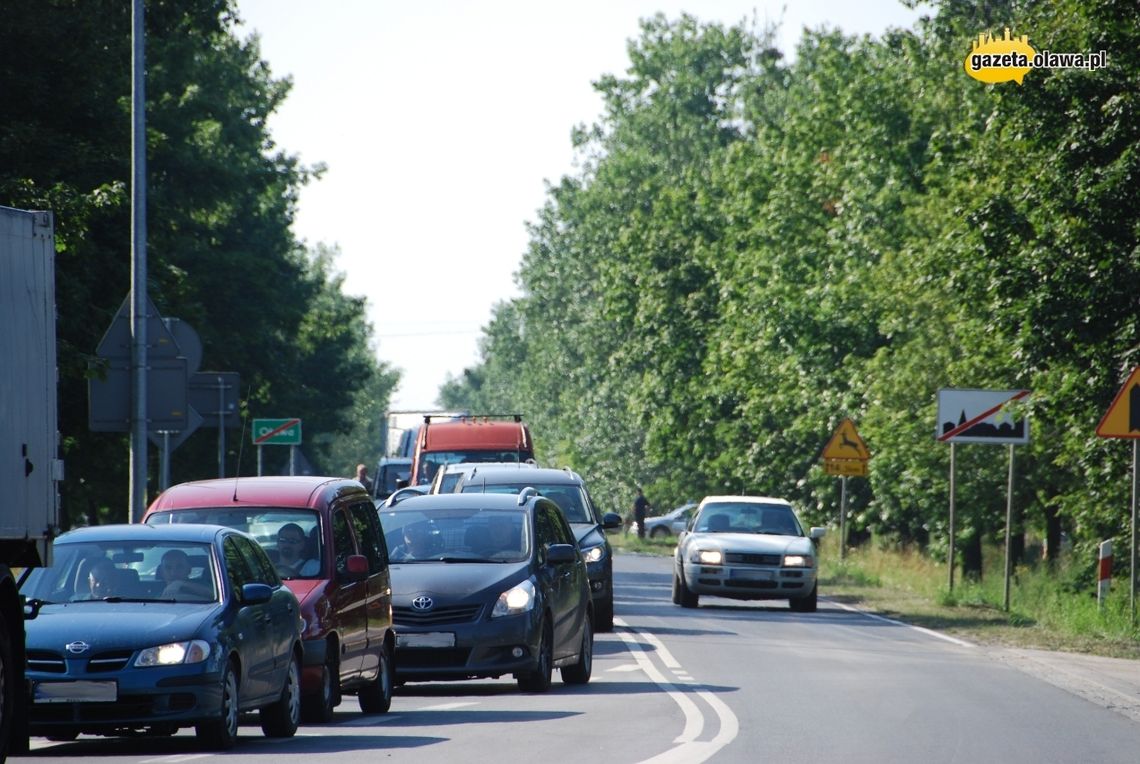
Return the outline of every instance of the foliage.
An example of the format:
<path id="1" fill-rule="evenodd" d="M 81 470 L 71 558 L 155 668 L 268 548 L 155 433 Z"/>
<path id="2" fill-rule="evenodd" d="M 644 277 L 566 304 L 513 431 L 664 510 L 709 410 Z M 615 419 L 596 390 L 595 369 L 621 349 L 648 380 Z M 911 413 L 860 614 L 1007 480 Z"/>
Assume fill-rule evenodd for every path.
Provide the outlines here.
<path id="1" fill-rule="evenodd" d="M 775 493 L 795 500 L 811 524 L 837 521 L 838 482 L 822 473 L 818 453 L 842 417 L 852 416 L 872 453 L 870 478 L 848 481 L 853 538 L 874 534 L 946 559 L 948 448 L 932 438 L 939 388 L 1030 388 L 1031 445 L 1016 450 L 1015 534 L 1044 538 L 1054 554 L 1065 532 L 1081 552 L 1105 537 L 1127 534 L 1126 449 L 1095 437 L 1095 426 L 1128 370 L 1140 360 L 1140 322 L 1134 288 L 1140 267 L 1137 103 L 1140 26 L 1128 2 L 944 2 L 914 31 L 890 31 L 880 39 L 849 37 L 825 28 L 805 33 L 790 63 L 772 49 L 772 30 L 702 23 L 692 17 L 646 19 L 630 48 L 630 69 L 595 83 L 606 107 L 598 123 L 575 132 L 582 170 L 550 187 L 517 276 L 521 296 L 499 306 L 483 340 L 481 362 L 447 388 L 454 400 L 516 401 L 532 416 L 542 457 L 574 463 L 607 502 L 628 507 L 636 481 L 662 507 L 708 493 Z M 1052 51 L 1111 51 L 1108 70 L 1033 70 L 1023 84 L 984 85 L 964 75 L 961 62 L 980 32 L 1001 33 L 1006 25 Z M 969 445 L 956 449 L 958 530 L 979 567 L 981 545 L 1004 534 L 1007 461 L 1005 451 Z"/>
<path id="2" fill-rule="evenodd" d="M 382 410 L 396 377 L 371 357 L 363 299 L 345 296 L 329 250 L 306 252 L 290 232 L 299 188 L 320 174 L 274 146 L 265 123 L 289 92 L 288 80 L 275 80 L 259 57 L 257 41 L 236 38 L 233 0 L 154 1 L 146 5 L 147 257 L 147 291 L 163 316 L 180 318 L 197 331 L 204 348 L 203 367 L 240 373 L 245 416 L 300 416 L 307 434 L 322 436 L 304 447 L 320 472 L 342 473 L 335 441 L 353 431 L 359 415 L 376 415 L 361 398 L 366 395 Z M 6 93 L 5 119 L 0 126 L 0 204 L 54 211 L 57 235 L 57 289 L 62 447 L 69 477 L 62 486 L 65 522 L 126 520 L 127 437 L 116 433 L 90 433 L 87 424 L 87 368 L 102 334 L 130 290 L 131 64 L 131 6 L 121 2 L 3 2 L 5 23 L 0 28 L 0 91 Z M 217 475 L 216 430 L 203 429 L 173 453 L 172 476 L 175 481 Z M 226 469 L 232 475 L 249 431 L 227 433 Z M 243 457 L 241 468 L 249 475 L 254 461 Z M 157 475 L 157 456 L 151 450 L 151 475 Z"/>

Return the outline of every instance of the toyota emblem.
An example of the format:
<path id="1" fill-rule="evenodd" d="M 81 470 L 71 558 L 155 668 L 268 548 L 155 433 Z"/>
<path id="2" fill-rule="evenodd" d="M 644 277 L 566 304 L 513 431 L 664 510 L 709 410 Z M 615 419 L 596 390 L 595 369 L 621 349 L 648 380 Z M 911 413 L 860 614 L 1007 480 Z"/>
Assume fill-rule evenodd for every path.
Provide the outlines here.
<path id="1" fill-rule="evenodd" d="M 83 653 L 90 649 L 90 645 L 82 641 L 76 641 L 66 645 L 65 648 L 69 653 L 78 655 Z"/>
<path id="2" fill-rule="evenodd" d="M 420 611 L 427 611 L 433 608 L 434 603 L 431 597 L 427 596 L 419 596 L 412 600 L 411 604 L 414 609 Z"/>

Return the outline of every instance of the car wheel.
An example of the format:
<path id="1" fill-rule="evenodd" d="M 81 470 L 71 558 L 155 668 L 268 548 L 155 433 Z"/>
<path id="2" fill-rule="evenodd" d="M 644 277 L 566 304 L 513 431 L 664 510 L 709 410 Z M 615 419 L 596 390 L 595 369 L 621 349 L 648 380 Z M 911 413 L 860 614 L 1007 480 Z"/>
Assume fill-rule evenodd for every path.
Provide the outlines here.
<path id="1" fill-rule="evenodd" d="M 332 721 L 335 707 L 339 704 L 340 699 L 339 686 L 339 664 L 337 660 L 337 648 L 335 643 L 331 641 L 326 646 L 326 660 L 322 668 L 321 681 L 319 691 L 315 694 L 302 697 L 302 720 L 311 723 L 327 723 Z"/>
<path id="2" fill-rule="evenodd" d="M 816 584 L 808 596 L 798 599 L 793 599 L 789 600 L 789 606 L 791 610 L 798 612 L 817 612 L 817 598 L 818 584 Z"/>
<path id="3" fill-rule="evenodd" d="M 565 666 L 560 669 L 563 683 L 570 685 L 579 685 L 588 683 L 592 673 L 593 643 L 593 632 L 591 619 L 588 614 L 584 621 L 582 642 L 580 649 L 578 662 Z"/>
<path id="4" fill-rule="evenodd" d="M 358 701 L 362 711 L 367 714 L 382 714 L 387 712 L 391 705 L 393 689 L 393 666 L 387 645 L 385 645 L 378 656 L 380 662 L 377 679 L 358 692 Z"/>
<path id="5" fill-rule="evenodd" d="M 217 718 L 200 724 L 196 726 L 196 734 L 200 741 L 210 750 L 225 750 L 233 747 L 237 739 L 239 718 L 238 711 L 238 685 L 233 663 L 228 660 L 223 670 L 221 685 L 221 701 Z"/>
<path id="6" fill-rule="evenodd" d="M 614 623 L 614 610 L 612 581 L 607 583 L 607 590 L 604 598 L 595 603 L 597 622 L 595 632 L 612 632 Z"/>
<path id="7" fill-rule="evenodd" d="M 78 730 L 59 730 L 45 736 L 47 740 L 54 742 L 70 742 L 76 740 L 79 734 Z"/>
<path id="8" fill-rule="evenodd" d="M 300 659 L 294 655 L 291 660 L 279 699 L 273 703 L 260 709 L 260 720 L 263 733 L 269 737 L 285 738 L 292 737 L 297 731 L 300 718 Z"/>
<path id="9" fill-rule="evenodd" d="M 545 692 L 550 688 L 553 659 L 553 639 L 551 627 L 548 621 L 544 618 L 541 633 L 536 666 L 532 671 L 520 672 L 517 676 L 518 685 L 521 690 L 529 692 Z"/>
<path id="10" fill-rule="evenodd" d="M 684 608 L 698 608 L 699 596 L 688 589 L 684 579 L 683 572 L 675 572 L 673 584 L 673 598 L 674 602 Z"/>
<path id="11" fill-rule="evenodd" d="M 670 535 L 670 531 L 666 528 L 662 527 L 654 527 L 650 532 L 650 538 L 663 538 Z"/>

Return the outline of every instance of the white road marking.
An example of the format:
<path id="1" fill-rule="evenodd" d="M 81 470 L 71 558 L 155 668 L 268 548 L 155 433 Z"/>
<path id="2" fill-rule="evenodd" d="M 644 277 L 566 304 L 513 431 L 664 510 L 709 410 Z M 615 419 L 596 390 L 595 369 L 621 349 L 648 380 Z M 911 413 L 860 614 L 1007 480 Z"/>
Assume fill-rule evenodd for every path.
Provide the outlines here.
<path id="1" fill-rule="evenodd" d="M 895 625 L 911 629 L 936 638 L 941 639 L 960 646 L 967 647 L 976 647 L 974 644 L 933 630 L 922 627 L 909 624 L 865 611 L 840 602 L 835 602 L 828 600 L 829 604 L 834 604 L 843 609 L 860 614 L 869 618 L 883 621 Z"/>
<path id="2" fill-rule="evenodd" d="M 711 758 L 739 734 L 739 722 L 730 707 L 714 694 L 706 690 L 696 690 L 696 695 L 705 701 L 717 714 L 719 721 L 719 730 L 711 741 L 700 741 L 696 739 L 703 729 L 704 715 L 685 693 L 677 691 L 677 684 L 669 681 L 656 669 L 639 642 L 635 639 L 635 635 L 652 644 L 663 663 L 670 668 L 679 679 L 687 683 L 696 683 L 693 679 L 657 637 L 648 631 L 632 629 L 619 618 L 614 623 L 623 627 L 619 634 L 629 647 L 639 665 L 654 682 L 664 689 L 685 714 L 686 722 L 683 731 L 673 742 L 677 744 L 669 750 L 646 760 L 641 764 L 699 764 Z"/>
<path id="3" fill-rule="evenodd" d="M 183 754 L 179 755 L 173 755 L 143 760 L 138 764 L 156 764 L 160 762 L 166 764 L 173 764 L 177 762 L 189 761 L 212 756 L 212 754 Z"/>

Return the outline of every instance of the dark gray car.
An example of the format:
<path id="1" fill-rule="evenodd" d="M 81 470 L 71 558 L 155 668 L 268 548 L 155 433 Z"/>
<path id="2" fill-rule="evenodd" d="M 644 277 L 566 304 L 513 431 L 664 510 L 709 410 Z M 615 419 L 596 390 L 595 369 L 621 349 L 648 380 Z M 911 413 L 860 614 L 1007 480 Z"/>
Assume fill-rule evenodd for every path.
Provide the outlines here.
<path id="1" fill-rule="evenodd" d="M 573 530 L 587 567 L 594 607 L 596 632 L 612 631 L 614 614 L 613 597 L 612 548 L 606 536 L 605 530 L 621 528 L 623 519 L 616 513 L 600 513 L 589 494 L 582 476 L 568 469 L 538 468 L 534 467 L 523 469 L 507 466 L 477 467 L 462 474 L 454 490 L 463 493 L 517 493 L 527 486 L 537 489 L 538 493 L 555 501 Z"/>

